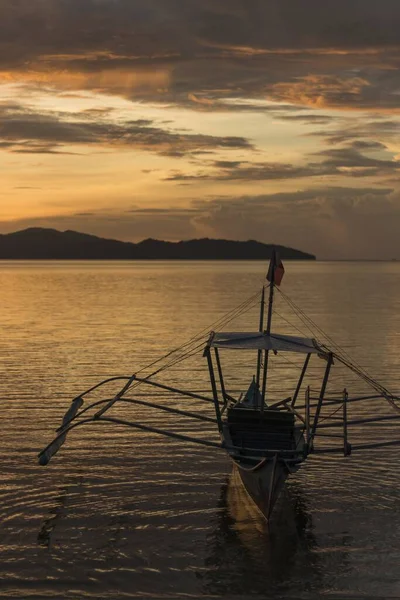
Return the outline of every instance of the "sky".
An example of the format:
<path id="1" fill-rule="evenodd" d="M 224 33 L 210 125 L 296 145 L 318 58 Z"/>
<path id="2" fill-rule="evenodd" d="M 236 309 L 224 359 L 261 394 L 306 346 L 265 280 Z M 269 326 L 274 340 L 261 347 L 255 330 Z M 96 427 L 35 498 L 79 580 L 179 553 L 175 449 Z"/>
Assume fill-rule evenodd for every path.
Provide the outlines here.
<path id="1" fill-rule="evenodd" d="M 286 245 L 314 253 L 321 259 L 400 259 L 400 0 L 131 0 L 0 0 L 0 234 L 31 227 L 70 229 L 126 241 L 139 241 L 149 237 L 174 241 L 205 237 L 260 241 Z"/>

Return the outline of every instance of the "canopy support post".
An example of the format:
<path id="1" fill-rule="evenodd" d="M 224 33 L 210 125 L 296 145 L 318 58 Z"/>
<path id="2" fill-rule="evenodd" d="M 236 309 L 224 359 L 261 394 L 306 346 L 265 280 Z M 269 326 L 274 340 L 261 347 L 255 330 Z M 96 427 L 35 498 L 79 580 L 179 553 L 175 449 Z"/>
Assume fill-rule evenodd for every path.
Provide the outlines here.
<path id="1" fill-rule="evenodd" d="M 227 404 L 227 398 L 224 380 L 223 375 L 220 358 L 218 349 L 214 347 L 216 361 L 220 384 L 222 394 L 224 403 L 224 409 L 226 408 Z"/>
<path id="2" fill-rule="evenodd" d="M 311 356 L 310 352 L 307 356 L 301 373 L 299 379 L 293 398 L 291 405 L 294 407 L 301 388 L 303 381 Z"/>
<path id="3" fill-rule="evenodd" d="M 222 421 L 220 407 L 218 398 L 218 394 L 215 377 L 213 364 L 210 349 L 208 346 L 205 351 L 207 359 L 210 378 L 213 396 L 217 421 L 219 432 L 222 433 Z"/>
<path id="4" fill-rule="evenodd" d="M 350 455 L 351 453 L 351 446 L 348 442 L 348 440 L 347 407 L 348 393 L 346 387 L 343 392 L 343 437 L 344 451 L 344 455 L 345 457 Z"/>
<path id="5" fill-rule="evenodd" d="M 305 414 L 306 434 L 306 438 L 307 448 L 309 447 L 310 437 L 310 386 L 308 386 L 306 390 L 305 399 Z"/>
<path id="6" fill-rule="evenodd" d="M 323 381 L 315 414 L 311 434 L 311 445 L 313 442 L 316 430 L 323 401 L 327 385 L 332 364 L 333 364 L 333 355 L 330 351 L 328 358 L 327 364 Z"/>

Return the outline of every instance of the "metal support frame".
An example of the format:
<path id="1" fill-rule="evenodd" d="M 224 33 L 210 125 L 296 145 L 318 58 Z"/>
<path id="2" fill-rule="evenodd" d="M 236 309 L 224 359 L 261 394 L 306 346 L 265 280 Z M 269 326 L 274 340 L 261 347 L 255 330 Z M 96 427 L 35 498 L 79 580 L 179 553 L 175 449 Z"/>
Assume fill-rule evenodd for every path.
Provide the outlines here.
<path id="1" fill-rule="evenodd" d="M 311 444 L 313 443 L 313 439 L 315 435 L 316 430 L 323 401 L 327 385 L 332 364 L 333 364 L 333 354 L 329 353 L 328 359 L 323 381 L 321 388 L 319 399 L 316 410 L 313 424 L 311 434 Z"/>
<path id="2" fill-rule="evenodd" d="M 294 407 L 301 388 L 303 381 L 311 356 L 310 352 L 306 358 L 303 367 L 302 372 L 301 372 L 297 386 L 292 400 L 292 407 Z"/>
<path id="3" fill-rule="evenodd" d="M 219 432 L 222 433 L 222 423 L 221 412 L 218 398 L 218 394 L 215 377 L 214 370 L 211 353 L 209 347 L 206 347 L 205 354 L 207 359 L 212 390 L 214 401 L 216 415 Z"/>

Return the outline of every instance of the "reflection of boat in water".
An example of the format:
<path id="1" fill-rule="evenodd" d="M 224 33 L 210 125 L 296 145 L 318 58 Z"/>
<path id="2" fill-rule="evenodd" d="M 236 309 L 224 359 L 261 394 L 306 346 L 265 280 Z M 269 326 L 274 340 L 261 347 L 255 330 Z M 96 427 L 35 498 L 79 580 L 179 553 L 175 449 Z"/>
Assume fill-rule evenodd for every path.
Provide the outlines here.
<path id="1" fill-rule="evenodd" d="M 400 444 L 400 440 L 376 439 L 364 435 L 364 442 L 351 447 L 348 440 L 350 426 L 375 425 L 400 419 L 400 415 L 384 415 L 375 408 L 374 414 L 365 418 L 348 419 L 348 411 L 354 403 L 384 401 L 393 409 L 398 410 L 398 398 L 373 379 L 327 336 L 281 291 L 280 296 L 308 328 L 312 328 L 329 340 L 329 345 L 312 337 L 276 334 L 271 330 L 275 293 L 279 288 L 284 270 L 274 251 L 267 277 L 269 282 L 267 303 L 265 297 L 266 287 L 214 324 L 215 331 L 204 330 L 187 342 L 148 366 L 152 371 L 144 376 L 139 376 L 143 369 L 128 377 L 110 378 L 91 388 L 73 400 L 56 437 L 39 455 L 40 464 L 47 464 L 64 442 L 68 433 L 74 429 L 90 423 L 114 423 L 192 443 L 214 448 L 224 448 L 234 463 L 249 496 L 265 517 L 269 518 L 289 475 L 296 472 L 311 453 L 342 452 L 346 457 L 354 450 L 372 449 Z M 139 405 L 198 421 L 216 426 L 222 442 L 199 438 L 111 415 L 109 411 L 118 405 Z M 212 392 L 212 398 L 195 391 L 189 391 L 154 380 L 157 375 L 200 352 L 206 357 Z M 249 354 L 254 356 L 254 377 L 244 396 L 236 397 L 228 392 L 226 373 L 222 369 L 220 351 L 239 352 L 239 371 L 243 368 Z M 214 406 L 215 416 L 208 415 L 201 407 L 190 411 L 170 404 L 149 402 L 136 396 L 146 386 L 173 394 L 175 400 L 178 395 Z M 286 380 L 282 382 L 278 393 L 274 392 L 269 372 L 276 357 L 288 355 L 301 358 L 300 374 L 292 388 Z M 327 386 L 331 379 L 331 370 L 335 363 L 357 377 L 374 391 L 351 397 L 345 389 L 327 394 Z M 258 332 L 226 332 L 225 327 L 235 318 L 260 304 Z M 124 386 L 110 398 L 98 400 L 83 408 L 85 397 L 108 383 L 124 380 Z M 315 372 L 310 374 L 310 362 L 322 364 L 317 391 L 306 384 L 306 377 L 315 377 Z M 324 437 L 340 442 L 331 447 L 318 447 L 317 440 Z M 299 403 L 301 389 L 305 392 L 303 405 Z M 135 392 L 135 397 L 127 397 L 131 390 Z M 321 414 L 326 409 L 329 414 Z"/>
<path id="2" fill-rule="evenodd" d="M 238 468 L 234 465 L 226 490 L 226 502 L 227 508 L 234 521 L 233 527 L 240 535 L 242 542 L 246 545 L 247 539 L 253 547 L 254 539 L 254 531 L 257 531 L 266 537 L 270 542 L 277 532 L 286 539 L 290 536 L 303 537 L 310 526 L 311 518 L 308 513 L 304 500 L 301 496 L 301 491 L 285 486 L 277 501 L 276 518 L 268 523 L 243 485 Z"/>
<path id="3" fill-rule="evenodd" d="M 218 505 L 218 511 L 213 518 L 213 529 L 207 538 L 208 553 L 205 563 L 206 568 L 203 577 L 203 587 L 205 592 L 211 594 L 222 594 L 226 597 L 248 597 L 252 594 L 268 598 L 282 597 L 282 584 L 290 597 L 299 597 L 299 580 L 303 589 L 305 581 L 311 581 L 317 590 L 323 586 L 323 569 L 320 564 L 326 557 L 316 552 L 317 545 L 313 530 L 312 518 L 301 488 L 293 481 L 284 489 L 277 502 L 277 509 L 272 520 L 269 524 L 248 497 L 235 467 L 228 480 L 222 485 Z M 347 560 L 344 553 L 340 560 Z"/>

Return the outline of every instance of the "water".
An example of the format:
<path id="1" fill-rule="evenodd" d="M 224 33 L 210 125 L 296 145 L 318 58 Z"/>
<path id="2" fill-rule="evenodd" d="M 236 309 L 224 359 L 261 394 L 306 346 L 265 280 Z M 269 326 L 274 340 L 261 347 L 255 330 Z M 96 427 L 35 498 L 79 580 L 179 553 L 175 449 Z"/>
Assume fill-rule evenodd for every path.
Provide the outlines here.
<path id="1" fill-rule="evenodd" d="M 1 263 L 0 268 L 1 341 L 0 346 L 0 449 L 2 458 L 0 473 L 0 596 L 7 598 L 139 598 L 219 597 L 302 598 L 322 596 L 400 597 L 399 503 L 400 451 L 394 448 L 356 454 L 349 458 L 314 456 L 289 482 L 269 530 L 248 503 L 223 452 L 116 426 L 96 424 L 71 433 L 67 443 L 46 469 L 37 465 L 37 452 L 49 442 L 72 397 L 109 375 L 128 375 L 179 344 L 245 300 L 261 286 L 265 264 L 257 263 Z M 282 289 L 357 360 L 394 391 L 400 392 L 400 264 L 394 263 L 287 263 Z M 113 409 L 115 414 L 208 439 L 218 439 L 211 424 L 188 421 L 136 405 Z M 204 392 L 209 390 L 202 354 L 174 367 L 159 379 Z M 253 371 L 252 357 L 239 358 L 233 353 L 223 358 L 230 393 L 237 394 L 245 388 Z M 291 355 L 289 364 L 278 355 L 268 388 L 273 397 L 283 385 L 292 389 L 301 363 Z M 303 330 L 278 294 L 274 320 L 282 333 L 291 331 L 288 321 Z M 393 425 L 380 428 L 355 429 L 350 440 L 399 436 Z M 242 316 L 234 330 L 258 325 L 255 309 Z M 180 407 L 212 415 L 208 407 L 173 397 Z M 146 388 L 140 398 L 166 403 L 166 394 Z M 365 415 L 374 410 L 390 412 L 383 403 L 356 410 Z M 319 375 L 323 361 L 318 361 L 310 375 Z M 109 398 L 119 387 L 112 384 L 105 395 Z M 340 367 L 337 382 L 343 389 Z"/>

